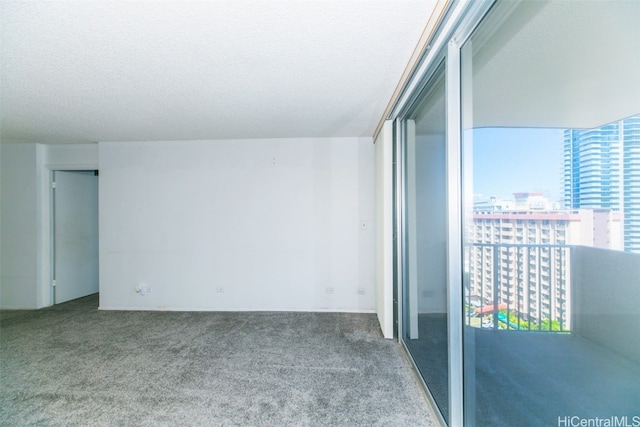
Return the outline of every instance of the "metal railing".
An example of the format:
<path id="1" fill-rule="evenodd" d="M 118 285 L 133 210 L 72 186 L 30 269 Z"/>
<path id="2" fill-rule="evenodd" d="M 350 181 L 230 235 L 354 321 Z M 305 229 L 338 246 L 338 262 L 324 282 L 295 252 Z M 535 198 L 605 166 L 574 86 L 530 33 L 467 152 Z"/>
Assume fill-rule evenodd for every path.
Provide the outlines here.
<path id="1" fill-rule="evenodd" d="M 465 315 L 467 325 L 494 329 L 545 332 L 570 332 L 571 307 L 570 302 L 570 245 L 542 244 L 472 243 L 465 247 L 465 269 L 467 273 L 465 280 Z"/>

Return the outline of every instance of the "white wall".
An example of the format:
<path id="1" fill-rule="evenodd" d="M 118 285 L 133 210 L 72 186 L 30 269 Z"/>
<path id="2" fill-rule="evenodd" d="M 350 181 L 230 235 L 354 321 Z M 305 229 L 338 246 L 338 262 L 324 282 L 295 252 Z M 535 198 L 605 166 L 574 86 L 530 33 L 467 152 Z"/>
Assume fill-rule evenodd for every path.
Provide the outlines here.
<path id="1" fill-rule="evenodd" d="M 3 200 L 2 195 L 2 172 L 3 166 L 2 155 L 3 153 L 2 146 L 0 143 L 0 308 L 2 308 L 2 290 L 3 288 L 2 284 L 3 280 L 2 269 L 2 243 L 3 239 L 2 230 L 2 220 L 3 216 L 2 201 Z"/>
<path id="2" fill-rule="evenodd" d="M 393 219 L 393 192 L 392 188 L 393 180 L 392 148 L 393 144 L 393 121 L 386 121 L 375 142 L 376 152 L 376 232 L 377 236 L 376 251 L 376 310 L 384 337 L 389 339 L 393 338 Z"/>
<path id="3" fill-rule="evenodd" d="M 446 274 L 446 195 L 445 142 L 444 135 L 416 135 L 416 207 L 417 213 L 416 230 L 417 250 L 418 306 L 418 313 L 447 313 Z"/>
<path id="4" fill-rule="evenodd" d="M 47 145 L 46 165 L 48 169 L 63 170 L 94 170 L 98 169 L 98 144 L 58 144 L 56 145 Z"/>
<path id="5" fill-rule="evenodd" d="M 374 232 L 374 147 L 371 138 L 332 138 L 328 139 L 281 139 L 186 142 L 152 142 L 100 143 L 100 304 L 103 309 L 249 310 L 292 310 L 373 311 L 375 307 Z M 134 290 L 141 281 L 151 288 L 152 292 L 142 296 Z M 367 221 L 366 229 L 362 229 L 361 220 Z"/>
<path id="6" fill-rule="evenodd" d="M 38 180 L 39 175 L 38 162 L 41 157 L 42 146 L 32 143 L 13 143 L 3 142 L 0 146 L 1 153 L 0 160 L 1 185 L 0 194 L 2 198 L 1 208 L 0 243 L 2 247 L 0 294 L 0 307 L 5 309 L 36 308 L 40 306 L 37 284 L 39 279 L 40 259 L 38 250 L 40 242 L 39 221 L 40 206 Z"/>
<path id="7" fill-rule="evenodd" d="M 13 309 L 26 308 L 39 308 L 51 305 L 51 278 L 50 177 L 51 169 L 98 169 L 97 144 L 59 145 L 43 145 L 35 143 L 3 141 L 0 145 L 1 196 L 0 233 L 1 258 L 0 307 Z"/>
<path id="8" fill-rule="evenodd" d="M 640 314 L 638 310 L 638 301 L 640 301 L 640 254 L 583 246 L 574 246 L 571 252 L 571 278 L 570 285 L 571 329 L 573 333 L 579 335 L 616 353 L 621 354 L 630 360 L 638 360 L 640 356 L 640 342 L 638 338 L 640 331 Z"/>

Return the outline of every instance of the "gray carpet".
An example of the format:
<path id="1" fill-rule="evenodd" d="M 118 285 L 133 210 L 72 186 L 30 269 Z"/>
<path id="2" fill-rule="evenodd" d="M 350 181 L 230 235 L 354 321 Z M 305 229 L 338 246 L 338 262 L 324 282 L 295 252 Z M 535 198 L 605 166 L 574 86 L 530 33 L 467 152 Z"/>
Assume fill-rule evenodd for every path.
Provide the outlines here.
<path id="1" fill-rule="evenodd" d="M 433 416 L 397 343 L 383 339 L 374 315 L 331 313 L 210 313 L 97 311 L 97 295 L 41 310 L 0 312 L 0 426 L 38 425 L 47 426 L 79 425 L 86 426 L 324 426 L 434 426 Z"/>

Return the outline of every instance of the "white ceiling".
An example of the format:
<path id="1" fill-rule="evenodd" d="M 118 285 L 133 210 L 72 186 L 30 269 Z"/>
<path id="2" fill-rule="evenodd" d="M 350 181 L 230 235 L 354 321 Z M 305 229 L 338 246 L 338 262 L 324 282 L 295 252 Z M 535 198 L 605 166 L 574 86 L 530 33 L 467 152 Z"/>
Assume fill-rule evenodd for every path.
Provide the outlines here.
<path id="1" fill-rule="evenodd" d="M 352 136 L 371 136 L 433 10 L 436 0 L 252 1 L 127 1 L 1 1 L 1 140 L 25 140 L 37 142 L 68 143 L 103 141 Z"/>
<path id="2" fill-rule="evenodd" d="M 474 59 L 473 80 L 473 126 L 585 128 L 596 127 L 640 113 L 640 1 L 563 1 L 504 3 L 500 4 L 510 13 L 505 17 L 494 12 L 472 38 Z"/>
<path id="3" fill-rule="evenodd" d="M 495 6 L 463 49 L 472 48 L 473 62 L 466 61 L 472 56 L 463 55 L 462 73 L 469 77 L 463 90 L 466 95 L 465 128 L 496 127 L 557 128 L 594 128 L 640 113 L 640 1 L 591 1 L 573 2 L 553 1 L 503 2 Z M 415 114 L 418 135 L 440 135 L 445 133 L 445 107 L 443 91 L 435 91 L 432 97 L 425 97 L 425 102 Z"/>

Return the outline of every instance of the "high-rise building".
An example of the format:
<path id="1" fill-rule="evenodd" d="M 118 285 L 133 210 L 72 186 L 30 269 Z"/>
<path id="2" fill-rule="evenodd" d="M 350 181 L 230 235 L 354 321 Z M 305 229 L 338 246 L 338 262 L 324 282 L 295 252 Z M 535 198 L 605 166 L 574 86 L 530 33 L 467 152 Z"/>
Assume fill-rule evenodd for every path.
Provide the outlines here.
<path id="1" fill-rule="evenodd" d="M 478 305 L 508 310 L 517 320 L 512 322 L 511 328 L 522 328 L 521 320 L 527 322 L 527 329 L 540 327 L 544 321 L 557 322 L 562 331 L 571 329 L 570 248 L 577 245 L 621 250 L 620 216 L 609 209 L 585 209 L 558 211 L 532 208 L 512 211 L 484 210 L 478 206 L 473 216 L 473 227 L 468 230 L 468 239 L 471 243 L 468 250 L 469 295 L 476 299 Z M 539 193 L 516 193 L 524 204 L 524 194 L 533 194 L 527 205 L 538 205 L 543 199 Z"/>
<path id="2" fill-rule="evenodd" d="M 593 129 L 567 129 L 564 133 L 564 197 L 565 207 L 570 209 L 591 208 L 596 209 L 600 208 L 611 209 L 615 212 L 620 213 L 623 219 L 622 230 L 623 249 L 626 251 L 640 253 L 640 116 L 635 116 Z"/>

